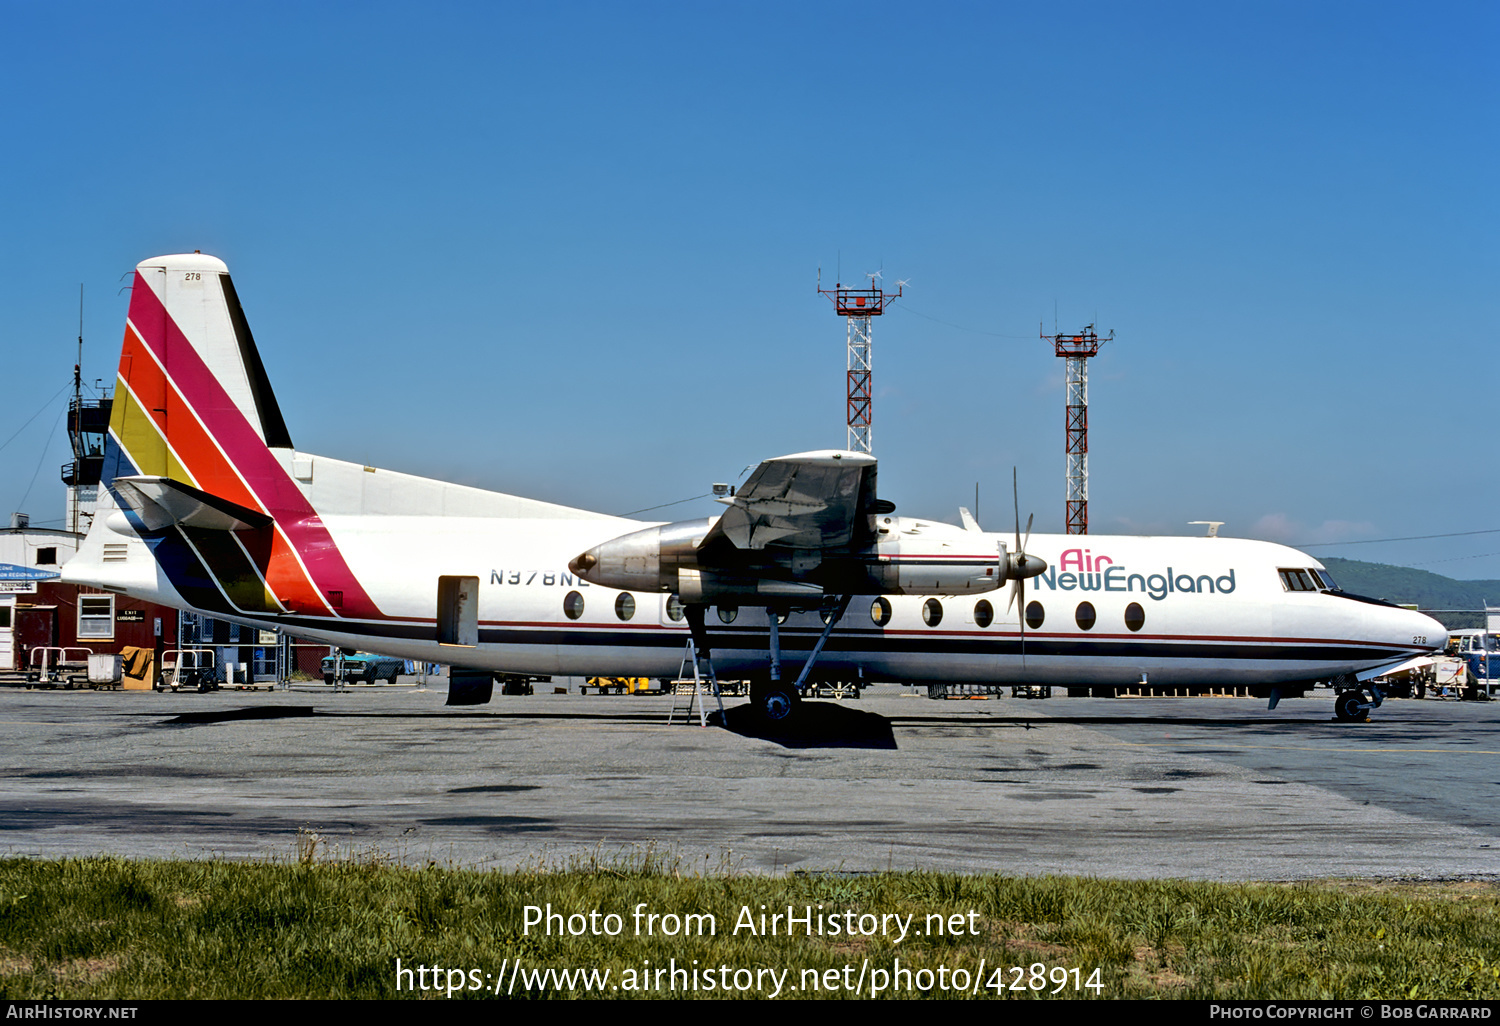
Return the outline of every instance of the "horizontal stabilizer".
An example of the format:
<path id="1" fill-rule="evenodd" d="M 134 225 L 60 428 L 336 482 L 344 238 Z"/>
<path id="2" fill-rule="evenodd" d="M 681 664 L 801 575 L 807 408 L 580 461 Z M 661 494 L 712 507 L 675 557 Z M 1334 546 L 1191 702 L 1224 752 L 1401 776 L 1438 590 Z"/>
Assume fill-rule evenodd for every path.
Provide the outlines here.
<path id="1" fill-rule="evenodd" d="M 123 502 L 138 516 L 148 530 L 155 531 L 174 525 L 211 530 L 227 531 L 264 528 L 272 523 L 272 518 L 266 514 L 209 494 L 181 482 L 162 477 L 133 476 L 115 478 L 112 483 Z"/>

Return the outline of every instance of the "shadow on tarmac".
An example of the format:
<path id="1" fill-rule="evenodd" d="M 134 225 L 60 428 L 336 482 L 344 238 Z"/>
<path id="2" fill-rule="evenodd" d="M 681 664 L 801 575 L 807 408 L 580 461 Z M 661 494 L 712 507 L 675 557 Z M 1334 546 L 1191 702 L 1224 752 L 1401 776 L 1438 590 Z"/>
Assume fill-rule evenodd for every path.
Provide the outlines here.
<path id="1" fill-rule="evenodd" d="M 726 708 L 723 726 L 732 733 L 775 743 L 787 748 L 798 749 L 821 747 L 884 749 L 894 750 L 898 748 L 889 718 L 838 704 L 822 702 L 803 702 L 791 723 L 767 723 L 749 704 Z M 718 721 L 716 712 L 711 720 Z"/>
<path id="2" fill-rule="evenodd" d="M 184 713 L 163 721 L 163 725 L 185 725 L 256 720 L 267 720 L 298 717 L 309 717 L 315 714 L 310 706 L 256 706 L 246 708 Z"/>

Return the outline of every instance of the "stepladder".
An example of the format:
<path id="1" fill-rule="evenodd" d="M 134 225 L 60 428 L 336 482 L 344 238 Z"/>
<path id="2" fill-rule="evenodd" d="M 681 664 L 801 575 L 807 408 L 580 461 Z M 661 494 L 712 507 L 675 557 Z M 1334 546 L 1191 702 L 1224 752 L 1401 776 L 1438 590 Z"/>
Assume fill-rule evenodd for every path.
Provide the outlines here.
<path id="1" fill-rule="evenodd" d="M 686 644 L 682 664 L 679 670 L 679 680 L 692 682 L 691 690 L 681 694 L 674 688 L 673 706 L 669 714 L 668 725 L 677 723 L 680 715 L 683 723 L 690 723 L 696 711 L 699 726 L 707 727 L 709 714 L 708 699 L 712 698 L 717 708 L 720 723 L 724 723 L 724 709 L 719 687 L 709 658 L 700 658 L 697 645 L 690 637 Z"/>

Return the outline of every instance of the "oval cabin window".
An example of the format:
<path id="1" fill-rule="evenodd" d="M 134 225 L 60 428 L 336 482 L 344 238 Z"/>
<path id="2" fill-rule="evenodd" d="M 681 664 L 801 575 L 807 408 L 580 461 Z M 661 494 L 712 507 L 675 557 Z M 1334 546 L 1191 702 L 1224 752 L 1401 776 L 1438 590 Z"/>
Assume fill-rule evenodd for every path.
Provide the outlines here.
<path id="1" fill-rule="evenodd" d="M 1094 606 L 1089 602 L 1084 601 L 1078 605 L 1075 615 L 1075 620 L 1079 628 L 1086 631 L 1091 629 L 1095 624 L 1097 617 Z"/>
<path id="2" fill-rule="evenodd" d="M 981 628 L 987 628 L 993 621 L 993 608 L 989 600 L 981 599 L 976 604 L 974 608 L 974 623 Z"/>
<path id="3" fill-rule="evenodd" d="M 1032 601 L 1026 606 L 1025 617 L 1027 627 L 1033 630 L 1039 629 L 1045 621 L 1045 613 L 1043 605 L 1036 601 Z"/>
<path id="4" fill-rule="evenodd" d="M 940 623 L 943 617 L 942 605 L 937 599 L 929 598 L 923 604 L 923 621 L 930 627 L 935 627 Z"/>

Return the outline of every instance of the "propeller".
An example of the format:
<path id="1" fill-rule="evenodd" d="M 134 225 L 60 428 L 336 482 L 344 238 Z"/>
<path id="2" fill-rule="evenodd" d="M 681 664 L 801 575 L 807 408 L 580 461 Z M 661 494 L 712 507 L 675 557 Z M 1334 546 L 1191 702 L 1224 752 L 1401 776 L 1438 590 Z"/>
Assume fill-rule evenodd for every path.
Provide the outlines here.
<path id="1" fill-rule="evenodd" d="M 1046 561 L 1026 554 L 1035 514 L 1029 514 L 1024 542 L 1021 534 L 1019 518 L 1018 490 L 1016 468 L 1013 467 L 1013 503 L 1015 515 L 1015 549 L 1007 558 L 1007 572 L 1012 582 L 1010 599 L 1007 605 L 1007 615 L 1019 599 L 1018 619 L 1020 627 L 1022 667 L 1025 668 L 1025 638 L 1026 634 L 1025 605 L 1025 580 L 1043 573 L 1047 567 Z"/>

